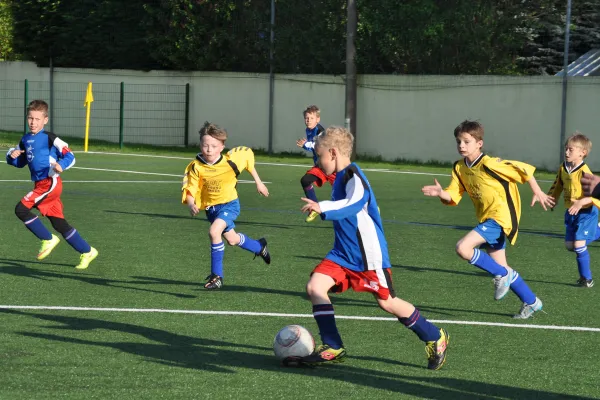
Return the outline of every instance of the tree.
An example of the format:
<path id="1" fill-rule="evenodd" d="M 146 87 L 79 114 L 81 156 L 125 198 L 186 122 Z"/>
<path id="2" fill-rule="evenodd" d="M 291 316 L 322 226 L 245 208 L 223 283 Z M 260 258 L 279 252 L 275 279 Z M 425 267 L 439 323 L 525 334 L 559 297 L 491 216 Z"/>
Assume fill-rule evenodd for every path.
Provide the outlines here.
<path id="1" fill-rule="evenodd" d="M 13 22 L 11 4 L 12 0 L 0 0 L 0 60 L 7 60 L 5 61 L 13 60 L 16 56 L 14 53 L 12 44 L 13 30 Z"/>

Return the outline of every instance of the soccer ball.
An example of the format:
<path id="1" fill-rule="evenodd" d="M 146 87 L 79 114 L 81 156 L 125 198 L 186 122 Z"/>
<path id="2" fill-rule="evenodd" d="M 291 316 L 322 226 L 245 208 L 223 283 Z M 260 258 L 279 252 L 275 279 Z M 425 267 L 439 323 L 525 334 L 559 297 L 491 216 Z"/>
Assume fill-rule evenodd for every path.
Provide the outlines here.
<path id="1" fill-rule="evenodd" d="M 312 353 L 315 348 L 314 338 L 308 330 L 299 325 L 288 325 L 280 330 L 275 337 L 273 345 L 275 356 L 281 360 L 291 356 L 298 357 L 303 357 Z"/>

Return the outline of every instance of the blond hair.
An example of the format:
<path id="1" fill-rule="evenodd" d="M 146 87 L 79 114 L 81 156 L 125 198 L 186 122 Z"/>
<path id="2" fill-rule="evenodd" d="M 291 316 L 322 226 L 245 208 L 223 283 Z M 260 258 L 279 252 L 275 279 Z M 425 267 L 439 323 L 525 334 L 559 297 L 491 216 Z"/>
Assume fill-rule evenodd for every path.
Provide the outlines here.
<path id="1" fill-rule="evenodd" d="M 306 117 L 306 114 L 314 114 L 318 117 L 320 117 L 320 110 L 318 106 L 314 105 L 309 105 L 303 112 L 303 116 Z"/>
<path id="2" fill-rule="evenodd" d="M 565 149 L 570 144 L 572 144 L 581 147 L 586 153 L 584 159 L 591 151 L 592 147 L 592 143 L 590 139 L 578 131 L 575 132 L 575 133 L 568 137 L 565 143 Z"/>
<path id="3" fill-rule="evenodd" d="M 341 155 L 350 157 L 352 154 L 354 138 L 348 129 L 338 126 L 332 126 L 327 128 L 324 132 L 318 135 L 316 139 L 316 147 L 320 147 L 328 149 L 333 148 L 338 149 Z"/>
<path id="4" fill-rule="evenodd" d="M 48 115 L 49 106 L 48 105 L 45 101 L 41 100 L 33 100 L 28 104 L 27 109 L 27 113 L 31 112 L 32 111 L 39 111 L 43 112 L 45 117 L 49 116 Z"/>
<path id="5" fill-rule="evenodd" d="M 484 134 L 484 127 L 480 122 L 476 121 L 464 120 L 455 128 L 454 133 L 455 138 L 461 134 L 466 133 L 470 135 L 477 140 L 483 140 Z"/>
<path id="6" fill-rule="evenodd" d="M 225 129 L 221 128 L 217 125 L 206 121 L 202 127 L 199 132 L 201 141 L 204 136 L 210 136 L 220 141 L 224 144 L 227 139 L 227 132 Z"/>

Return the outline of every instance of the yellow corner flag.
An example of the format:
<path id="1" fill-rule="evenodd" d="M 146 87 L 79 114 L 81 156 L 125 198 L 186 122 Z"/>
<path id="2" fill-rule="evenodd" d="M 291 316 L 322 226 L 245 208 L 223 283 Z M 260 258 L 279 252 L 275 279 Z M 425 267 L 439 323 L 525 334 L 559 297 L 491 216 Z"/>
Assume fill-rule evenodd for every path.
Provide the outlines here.
<path id="1" fill-rule="evenodd" d="M 84 105 L 84 107 L 87 107 L 86 116 L 85 138 L 84 143 L 84 152 L 88 151 L 89 124 L 90 118 L 91 104 L 94 100 L 92 90 L 92 82 L 89 82 L 87 88 Z"/>

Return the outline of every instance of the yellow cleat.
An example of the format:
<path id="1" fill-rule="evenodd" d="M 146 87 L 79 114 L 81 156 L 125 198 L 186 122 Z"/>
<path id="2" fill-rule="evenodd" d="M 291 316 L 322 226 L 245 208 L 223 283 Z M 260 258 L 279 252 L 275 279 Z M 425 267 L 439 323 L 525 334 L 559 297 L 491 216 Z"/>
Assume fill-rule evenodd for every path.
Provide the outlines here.
<path id="1" fill-rule="evenodd" d="M 58 244 L 59 244 L 60 240 L 56 235 L 52 234 L 52 238 L 49 240 L 42 240 L 42 243 L 39 252 L 37 256 L 37 260 L 42 260 L 48 256 Z"/>
<path id="2" fill-rule="evenodd" d="M 426 350 L 428 361 L 428 369 L 437 370 L 441 368 L 444 364 L 446 360 L 446 354 L 449 341 L 450 337 L 443 327 L 440 331 L 440 338 L 436 341 L 427 342 L 425 350 Z"/>
<path id="3" fill-rule="evenodd" d="M 319 215 L 317 212 L 313 211 L 311 211 L 307 217 L 306 216 L 305 222 L 309 223 L 310 222 L 314 221 Z"/>
<path id="4" fill-rule="evenodd" d="M 95 248 L 91 247 L 91 251 L 90 252 L 81 254 L 80 258 L 80 262 L 75 268 L 80 270 L 87 269 L 90 263 L 98 256 L 98 252 Z"/>

